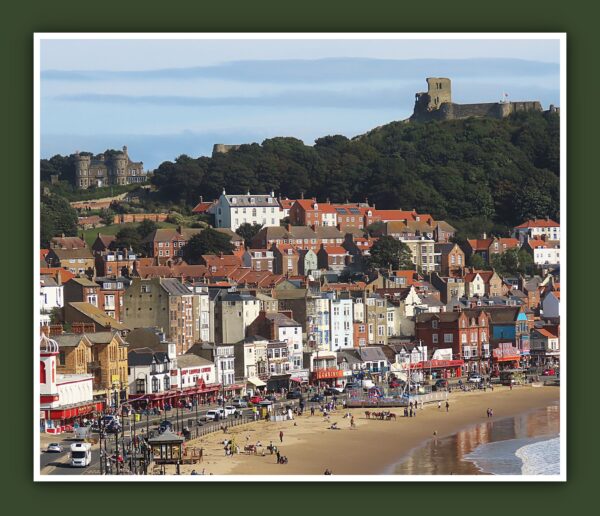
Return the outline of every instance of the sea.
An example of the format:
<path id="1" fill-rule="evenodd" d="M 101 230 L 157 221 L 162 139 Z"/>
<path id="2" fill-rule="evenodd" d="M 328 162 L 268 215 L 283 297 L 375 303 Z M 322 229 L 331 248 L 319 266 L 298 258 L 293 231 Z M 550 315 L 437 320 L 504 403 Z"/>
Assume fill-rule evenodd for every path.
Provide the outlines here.
<path id="1" fill-rule="evenodd" d="M 560 407 L 557 403 L 546 407 L 536 409 L 511 417 L 488 421 L 464 429 L 454 435 L 438 439 L 433 439 L 415 449 L 387 472 L 400 475 L 560 475 Z"/>

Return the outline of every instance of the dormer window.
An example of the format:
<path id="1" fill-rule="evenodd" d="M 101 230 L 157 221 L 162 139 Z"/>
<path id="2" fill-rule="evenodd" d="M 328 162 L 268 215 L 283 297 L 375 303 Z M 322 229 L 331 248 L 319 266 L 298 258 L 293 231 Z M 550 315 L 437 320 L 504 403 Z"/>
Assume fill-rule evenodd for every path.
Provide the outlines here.
<path id="1" fill-rule="evenodd" d="M 250 199 L 250 203 L 253 204 L 255 204 L 255 198 L 251 197 Z"/>
<path id="2" fill-rule="evenodd" d="M 231 203 L 233 204 L 237 203 L 237 198 L 233 197 L 232 199 L 231 197 Z"/>

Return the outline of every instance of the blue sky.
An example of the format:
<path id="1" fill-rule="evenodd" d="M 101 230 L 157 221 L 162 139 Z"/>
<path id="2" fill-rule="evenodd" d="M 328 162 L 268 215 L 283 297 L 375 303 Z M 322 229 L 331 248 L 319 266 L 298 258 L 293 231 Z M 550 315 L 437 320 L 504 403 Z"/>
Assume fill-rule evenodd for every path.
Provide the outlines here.
<path id="1" fill-rule="evenodd" d="M 237 40 L 41 40 L 41 157 L 86 150 L 96 152 L 127 145 L 132 159 L 143 161 L 148 170 L 181 154 L 209 156 L 214 143 L 251 143 L 275 136 L 293 136 L 310 145 L 318 137 L 336 133 L 351 137 L 373 128 L 411 115 L 415 93 L 426 89 L 425 76 L 451 77 L 455 103 L 498 101 L 505 91 L 511 100 L 540 100 L 544 106 L 559 104 L 559 42 L 554 40 Z"/>

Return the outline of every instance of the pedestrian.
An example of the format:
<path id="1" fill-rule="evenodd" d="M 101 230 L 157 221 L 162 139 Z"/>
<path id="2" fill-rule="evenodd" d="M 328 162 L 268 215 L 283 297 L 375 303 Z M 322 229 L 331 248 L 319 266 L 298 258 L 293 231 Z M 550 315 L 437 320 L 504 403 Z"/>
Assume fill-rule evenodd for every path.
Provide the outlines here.
<path id="1" fill-rule="evenodd" d="M 406 406 L 404 409 L 404 417 L 408 417 L 408 409 Z"/>
<path id="2" fill-rule="evenodd" d="M 311 416 L 314 416 L 315 414 L 315 407 L 313 406 L 311 406 L 310 412 Z"/>
<path id="3" fill-rule="evenodd" d="M 450 406 L 448 401 L 446 401 L 445 405 L 447 413 L 448 411 L 449 413 L 449 406 Z"/>
<path id="4" fill-rule="evenodd" d="M 412 403 L 411 406 L 409 410 L 409 415 L 412 419 L 413 415 L 413 412 Z"/>
<path id="5" fill-rule="evenodd" d="M 283 442 L 283 431 L 280 431 L 279 434 L 280 442 Z"/>
<path id="6" fill-rule="evenodd" d="M 490 417 L 493 417 L 493 410 L 494 409 L 490 408 Z"/>
<path id="7" fill-rule="evenodd" d="M 276 451 L 277 462 L 279 465 L 280 461 L 280 454 L 279 450 Z"/>
<path id="8" fill-rule="evenodd" d="M 489 419 L 490 415 L 490 410 L 491 409 L 487 408 L 487 416 Z"/>
<path id="9" fill-rule="evenodd" d="M 441 401 L 438 400 L 438 410 L 442 409 L 441 408 Z"/>
<path id="10" fill-rule="evenodd" d="M 354 416 L 351 416 L 351 418 L 350 422 L 351 428 L 355 428 L 355 421 Z"/>

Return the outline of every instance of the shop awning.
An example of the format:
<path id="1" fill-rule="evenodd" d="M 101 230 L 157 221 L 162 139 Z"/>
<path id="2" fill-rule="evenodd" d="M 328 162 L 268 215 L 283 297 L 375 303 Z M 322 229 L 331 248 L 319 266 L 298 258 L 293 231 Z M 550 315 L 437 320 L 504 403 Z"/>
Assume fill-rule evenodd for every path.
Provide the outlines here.
<path id="1" fill-rule="evenodd" d="M 261 380 L 257 377 L 249 377 L 247 381 L 257 387 L 262 387 L 266 386 L 266 383 Z"/>
<path id="2" fill-rule="evenodd" d="M 293 377 L 289 379 L 291 380 L 290 381 L 298 383 L 303 383 L 308 382 L 308 380 L 301 378 L 297 377 Z"/>

